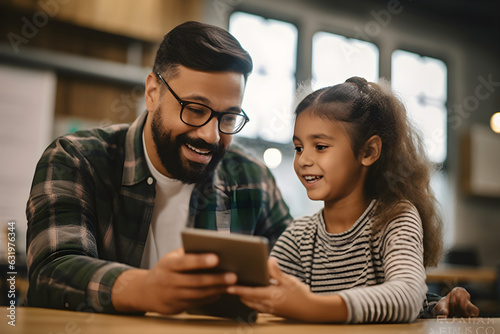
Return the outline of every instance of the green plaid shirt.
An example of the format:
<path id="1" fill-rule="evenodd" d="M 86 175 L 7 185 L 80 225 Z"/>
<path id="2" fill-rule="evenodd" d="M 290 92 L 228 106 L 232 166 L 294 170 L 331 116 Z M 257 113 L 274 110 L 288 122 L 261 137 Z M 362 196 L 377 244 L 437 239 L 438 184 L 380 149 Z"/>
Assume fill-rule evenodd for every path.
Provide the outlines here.
<path id="1" fill-rule="evenodd" d="M 111 300 L 111 288 L 118 275 L 125 270 L 139 266 L 146 242 L 155 200 L 155 180 L 151 175 L 144 156 L 142 140 L 142 132 L 147 112 L 130 125 L 115 125 L 108 128 L 77 132 L 58 138 L 46 149 L 37 166 L 27 207 L 28 230 L 27 235 L 27 260 L 29 272 L 28 305 L 33 306 L 68 309 L 82 311 L 115 312 Z M 292 219 L 270 172 L 265 166 L 246 155 L 233 145 L 218 166 L 210 183 L 196 185 L 191 196 L 188 226 L 209 229 L 228 230 L 232 232 L 265 236 L 269 239 L 271 247 Z"/>

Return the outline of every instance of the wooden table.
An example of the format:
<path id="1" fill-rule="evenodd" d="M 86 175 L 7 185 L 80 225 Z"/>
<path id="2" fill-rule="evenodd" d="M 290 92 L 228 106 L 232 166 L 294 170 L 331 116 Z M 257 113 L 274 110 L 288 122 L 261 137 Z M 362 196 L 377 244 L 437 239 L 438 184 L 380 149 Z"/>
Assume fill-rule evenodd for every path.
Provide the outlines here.
<path id="1" fill-rule="evenodd" d="M 111 334 L 127 334 L 131 333 L 152 334 L 158 333 L 165 334 L 203 333 L 224 334 L 277 334 L 284 333 L 289 334 L 356 333 L 390 333 L 456 333 L 489 334 L 500 333 L 500 318 L 477 318 L 435 319 L 419 320 L 410 324 L 341 325 L 329 324 L 310 324 L 290 321 L 266 314 L 259 315 L 257 322 L 252 324 L 216 318 L 183 314 L 175 316 L 163 316 L 156 314 L 148 314 L 144 316 L 110 315 L 48 309 L 20 307 L 15 307 L 15 327 L 9 325 L 9 310 L 1 306 L 0 317 L 0 333 L 6 334 L 10 333 L 29 334 L 33 333 L 62 334 L 98 334 L 102 333 Z"/>

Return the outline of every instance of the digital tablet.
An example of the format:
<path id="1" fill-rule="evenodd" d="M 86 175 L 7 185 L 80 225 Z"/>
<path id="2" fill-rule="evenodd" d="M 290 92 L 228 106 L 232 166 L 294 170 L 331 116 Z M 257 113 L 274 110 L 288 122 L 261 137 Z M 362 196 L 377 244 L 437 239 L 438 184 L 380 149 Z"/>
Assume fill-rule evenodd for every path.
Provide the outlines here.
<path id="1" fill-rule="evenodd" d="M 269 277 L 267 265 L 268 251 L 268 241 L 265 237 L 246 235 L 231 233 L 223 233 L 211 230 L 188 228 L 182 231 L 182 240 L 184 249 L 186 253 L 215 253 L 219 258 L 219 262 L 217 266 L 209 271 L 214 272 L 235 272 L 238 278 L 237 284 L 251 286 L 264 286 L 269 284 Z M 257 312 L 249 308 L 239 301 L 239 297 L 234 295 L 224 294 L 217 302 L 203 306 L 194 310 L 189 310 L 190 313 L 201 314 L 237 319 L 240 321 L 252 322 L 256 320 Z"/>

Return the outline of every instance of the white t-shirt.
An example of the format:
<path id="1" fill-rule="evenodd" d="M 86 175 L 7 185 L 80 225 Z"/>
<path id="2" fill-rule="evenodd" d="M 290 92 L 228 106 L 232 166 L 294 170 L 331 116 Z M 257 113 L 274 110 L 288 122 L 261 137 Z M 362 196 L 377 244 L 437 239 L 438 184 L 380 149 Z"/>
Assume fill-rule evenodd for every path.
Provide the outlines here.
<path id="1" fill-rule="evenodd" d="M 178 180 L 170 178 L 162 174 L 154 167 L 149 158 L 144 141 L 144 134 L 143 136 L 143 146 L 148 167 L 156 182 L 155 188 L 156 192 L 154 210 L 140 267 L 146 269 L 152 268 L 164 254 L 182 246 L 181 237 L 181 230 L 186 227 L 188 219 L 190 198 L 195 184 L 185 184 Z"/>

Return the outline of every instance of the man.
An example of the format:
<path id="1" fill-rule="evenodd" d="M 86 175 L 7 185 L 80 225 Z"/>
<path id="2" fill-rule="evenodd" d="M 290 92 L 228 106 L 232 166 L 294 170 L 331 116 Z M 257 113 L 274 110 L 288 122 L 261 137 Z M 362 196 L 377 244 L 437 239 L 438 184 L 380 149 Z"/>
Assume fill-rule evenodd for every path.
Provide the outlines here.
<path id="1" fill-rule="evenodd" d="M 252 69 L 252 60 L 234 37 L 221 28 L 189 21 L 178 26 L 166 35 L 158 50 L 153 70 L 146 79 L 145 100 L 148 112 L 142 115 L 131 125 L 120 125 L 72 134 L 56 139 L 44 153 L 37 166 L 27 207 L 28 228 L 27 251 L 29 278 L 28 304 L 34 306 L 102 312 L 137 312 L 154 311 L 166 314 L 174 314 L 216 300 L 237 278 L 233 273 L 213 274 L 195 274 L 191 271 L 216 266 L 217 256 L 208 254 L 196 255 L 182 253 L 179 231 L 186 226 L 266 236 L 271 246 L 292 219 L 269 170 L 246 155 L 237 147 L 229 147 L 233 135 L 249 121 L 241 106 L 246 80 Z M 450 308 L 443 297 L 444 310 Z"/>
<path id="2" fill-rule="evenodd" d="M 28 227 L 27 248 L 30 285 L 28 293 L 28 305 L 77 310 L 94 310 L 100 312 L 131 311 L 154 311 L 171 314 L 211 301 L 219 296 L 228 284 L 235 284 L 235 274 L 193 274 L 189 271 L 215 266 L 218 259 L 213 255 L 185 255 L 180 249 L 180 230 L 186 226 L 266 236 L 272 244 L 292 219 L 269 170 L 244 154 L 236 147 L 229 148 L 233 134 L 239 131 L 248 120 L 241 106 L 246 80 L 252 69 L 252 60 L 233 36 L 220 28 L 193 22 L 188 22 L 173 29 L 160 45 L 153 70 L 146 79 L 145 98 L 148 112 L 140 117 L 130 126 L 113 126 L 107 129 L 80 132 L 56 139 L 43 155 L 37 167 L 27 208 Z"/>

